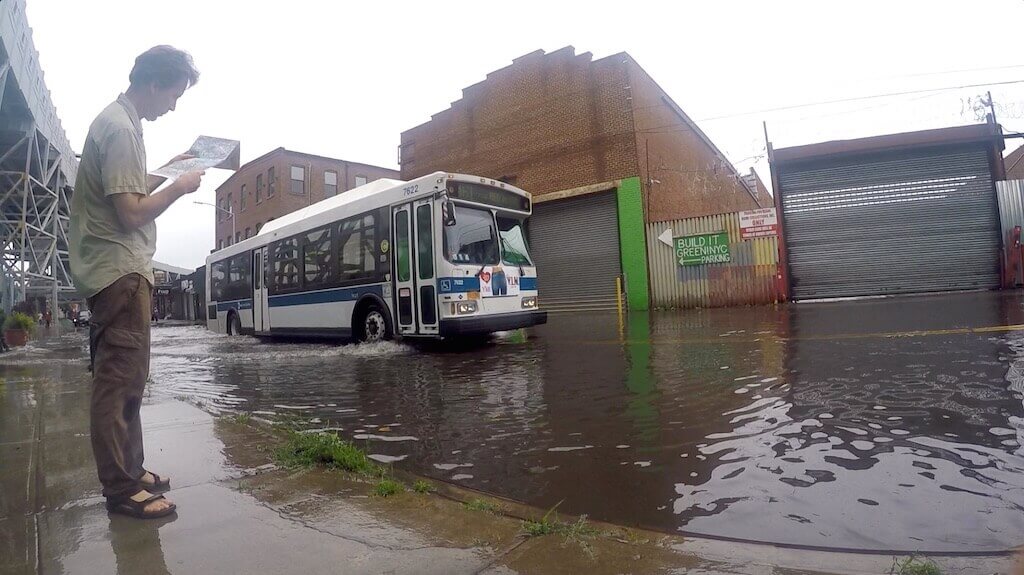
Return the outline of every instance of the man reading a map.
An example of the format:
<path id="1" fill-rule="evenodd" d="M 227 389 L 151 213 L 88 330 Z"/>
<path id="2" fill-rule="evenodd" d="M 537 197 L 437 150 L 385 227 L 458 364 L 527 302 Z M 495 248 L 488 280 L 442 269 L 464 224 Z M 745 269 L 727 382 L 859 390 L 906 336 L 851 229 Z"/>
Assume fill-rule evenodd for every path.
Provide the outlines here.
<path id="1" fill-rule="evenodd" d="M 198 190 L 203 172 L 184 173 L 159 193 L 154 193 L 166 178 L 148 175 L 141 120 L 153 121 L 176 108 L 177 101 L 199 76 L 189 54 L 169 46 L 157 46 L 139 55 L 130 74 L 128 90 L 107 106 L 91 124 L 81 157 L 70 215 L 70 262 L 73 281 L 91 310 L 90 343 L 93 384 L 90 412 L 92 446 L 109 511 L 139 518 L 157 518 L 175 513 L 175 505 L 160 494 L 170 489 L 170 480 L 145 470 L 140 408 L 149 368 L 153 273 L 152 260 L 156 246 L 155 219 L 180 197 Z M 187 158 L 180 155 L 170 163 Z"/>

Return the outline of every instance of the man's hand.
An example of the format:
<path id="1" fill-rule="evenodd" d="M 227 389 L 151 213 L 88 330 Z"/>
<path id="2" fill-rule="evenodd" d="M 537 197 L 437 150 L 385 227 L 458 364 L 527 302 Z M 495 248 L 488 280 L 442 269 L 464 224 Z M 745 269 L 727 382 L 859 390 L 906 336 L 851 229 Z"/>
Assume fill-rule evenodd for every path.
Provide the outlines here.
<path id="1" fill-rule="evenodd" d="M 165 167 L 168 166 L 176 162 L 195 158 L 196 156 L 188 153 L 184 153 L 176 156 L 161 167 Z"/>
<path id="2" fill-rule="evenodd" d="M 172 185 L 176 187 L 179 194 L 184 195 L 197 191 L 201 184 L 202 175 L 205 175 L 205 171 L 192 171 L 186 173 L 179 177 L 177 179 Z"/>

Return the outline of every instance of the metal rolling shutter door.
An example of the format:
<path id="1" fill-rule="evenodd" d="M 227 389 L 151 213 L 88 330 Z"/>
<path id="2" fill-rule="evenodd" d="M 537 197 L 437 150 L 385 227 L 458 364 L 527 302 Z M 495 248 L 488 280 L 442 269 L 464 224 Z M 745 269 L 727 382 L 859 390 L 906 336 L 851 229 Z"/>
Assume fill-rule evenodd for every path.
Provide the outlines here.
<path id="1" fill-rule="evenodd" d="M 1000 244 L 997 206 L 986 151 L 978 146 L 961 146 L 818 162 L 783 169 L 780 176 L 786 238 L 794 297 L 800 299 L 897 294 L 998 287 L 999 281 L 998 253 Z"/>
<path id="2" fill-rule="evenodd" d="M 538 266 L 540 303 L 542 307 L 550 310 L 573 309 L 613 309 L 616 304 L 615 278 L 621 274 L 620 251 L 616 193 L 611 191 L 536 204 L 529 226 L 530 249 Z"/>

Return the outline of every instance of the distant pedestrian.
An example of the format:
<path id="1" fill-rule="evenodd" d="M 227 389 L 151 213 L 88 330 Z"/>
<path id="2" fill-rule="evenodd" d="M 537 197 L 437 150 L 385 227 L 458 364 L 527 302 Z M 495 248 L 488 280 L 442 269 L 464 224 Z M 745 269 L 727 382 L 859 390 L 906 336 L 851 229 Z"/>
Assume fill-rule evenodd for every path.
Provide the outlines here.
<path id="1" fill-rule="evenodd" d="M 180 197 L 198 190 L 203 172 L 191 172 L 183 175 L 159 193 L 153 193 L 165 180 L 148 174 L 141 120 L 153 121 L 175 108 L 178 98 L 199 79 L 190 54 L 168 46 L 157 46 L 138 56 L 129 77 L 131 86 L 93 120 L 83 147 L 71 208 L 70 264 L 73 278 L 90 311 L 90 349 L 93 383 L 90 415 L 92 446 L 108 510 L 139 518 L 156 518 L 174 513 L 176 506 L 160 494 L 170 489 L 169 480 L 145 470 L 140 408 L 149 369 L 150 325 L 146 317 L 152 307 L 152 263 L 156 242 L 155 219 Z M 189 157 L 182 154 L 170 162 Z"/>
<path id="2" fill-rule="evenodd" d="M 48 329 L 51 327 L 52 319 L 52 315 L 49 309 L 44 314 L 44 318 L 46 329 Z"/>

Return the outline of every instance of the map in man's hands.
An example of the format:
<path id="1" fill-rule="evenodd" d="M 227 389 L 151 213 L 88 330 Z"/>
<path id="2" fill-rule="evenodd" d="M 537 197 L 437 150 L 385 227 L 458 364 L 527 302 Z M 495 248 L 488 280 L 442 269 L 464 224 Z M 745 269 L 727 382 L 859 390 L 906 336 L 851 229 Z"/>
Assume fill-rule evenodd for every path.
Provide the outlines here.
<path id="1" fill-rule="evenodd" d="M 174 162 L 151 172 L 152 174 L 165 177 L 172 180 L 188 172 L 216 168 L 235 170 L 239 169 L 239 141 L 203 136 L 199 136 L 187 153 L 196 157 Z"/>

